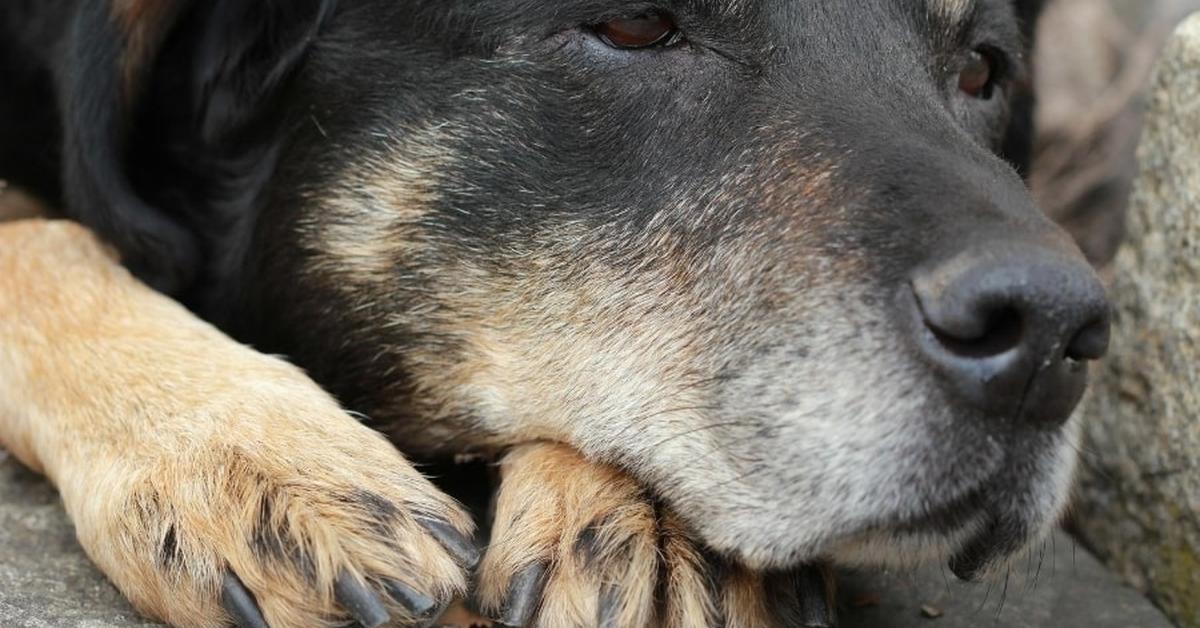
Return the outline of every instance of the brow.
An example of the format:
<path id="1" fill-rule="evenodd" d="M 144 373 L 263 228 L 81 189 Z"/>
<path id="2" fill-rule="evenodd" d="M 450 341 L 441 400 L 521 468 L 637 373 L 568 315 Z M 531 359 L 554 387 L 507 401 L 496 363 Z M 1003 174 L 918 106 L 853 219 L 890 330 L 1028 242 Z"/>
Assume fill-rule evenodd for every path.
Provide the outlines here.
<path id="1" fill-rule="evenodd" d="M 974 14 L 976 7 L 976 0 L 927 0 L 931 13 L 940 21 L 949 26 L 959 26 Z"/>

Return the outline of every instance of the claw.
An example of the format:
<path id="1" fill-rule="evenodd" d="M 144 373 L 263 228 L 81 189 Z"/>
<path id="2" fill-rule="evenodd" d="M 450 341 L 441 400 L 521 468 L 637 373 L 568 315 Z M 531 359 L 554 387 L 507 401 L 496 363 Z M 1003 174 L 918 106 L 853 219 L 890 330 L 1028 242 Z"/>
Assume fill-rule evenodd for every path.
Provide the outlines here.
<path id="1" fill-rule="evenodd" d="M 221 586 L 221 604 L 239 628 L 269 628 L 253 596 L 233 572 L 226 572 Z"/>
<path id="2" fill-rule="evenodd" d="M 417 521 L 461 564 L 469 569 L 474 569 L 479 563 L 481 556 L 481 552 L 472 539 L 458 531 L 444 521 L 425 517 L 417 517 Z"/>
<path id="3" fill-rule="evenodd" d="M 439 615 L 443 605 L 439 605 L 436 600 L 420 593 L 403 583 L 390 579 L 384 581 L 384 587 L 389 596 L 396 602 L 408 610 L 414 619 L 421 620 L 433 618 Z"/>
<path id="4" fill-rule="evenodd" d="M 390 616 L 383 604 L 375 594 L 362 583 L 343 571 L 334 582 L 334 592 L 339 603 L 365 628 L 376 628 L 390 621 Z"/>
<path id="5" fill-rule="evenodd" d="M 499 623 L 505 626 L 518 627 L 524 627 L 532 621 L 537 610 L 544 583 L 546 568 L 545 563 L 533 563 L 516 574 L 511 581 L 507 599 Z"/>

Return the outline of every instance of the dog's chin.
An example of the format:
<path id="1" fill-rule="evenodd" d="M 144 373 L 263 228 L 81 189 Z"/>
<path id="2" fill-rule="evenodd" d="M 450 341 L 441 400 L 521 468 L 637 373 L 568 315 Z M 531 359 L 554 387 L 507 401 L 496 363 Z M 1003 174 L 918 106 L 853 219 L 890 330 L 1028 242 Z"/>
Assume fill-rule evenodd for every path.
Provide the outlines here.
<path id="1" fill-rule="evenodd" d="M 958 578 L 968 581 L 983 580 L 1004 572 L 1004 567 L 1042 542 L 1060 521 L 1068 503 L 1078 458 L 1076 444 L 1079 425 L 1076 419 L 1050 440 L 1057 442 L 1037 453 L 1010 451 L 1005 466 L 994 476 L 979 486 L 913 517 L 874 525 L 831 544 L 828 556 L 834 563 L 852 566 L 896 567 L 907 568 L 932 563 L 945 564 Z"/>
<path id="2" fill-rule="evenodd" d="M 1031 548 L 1037 548 L 1060 520 L 1068 501 L 1077 458 L 1077 422 L 1044 437 L 1042 442 L 1024 441 L 1021 448 L 1007 450 L 1002 463 L 972 483 L 953 486 L 919 485 L 892 482 L 875 493 L 858 492 L 875 496 L 874 503 L 859 503 L 836 525 L 823 525 L 810 514 L 800 500 L 763 500 L 773 505 L 725 518 L 722 526 L 700 526 L 701 535 L 715 547 L 756 568 L 787 568 L 814 562 L 830 562 L 838 566 L 907 569 L 933 563 L 945 564 L 958 578 L 970 581 L 988 579 Z M 738 525 L 749 520 L 757 522 L 752 526 Z"/>
<path id="3" fill-rule="evenodd" d="M 1019 495 L 1005 493 L 992 495 L 982 491 L 968 499 L 955 500 L 920 517 L 901 520 L 886 518 L 831 537 L 816 545 L 820 549 L 765 559 L 761 546 L 745 552 L 734 551 L 740 558 L 775 568 L 813 562 L 828 562 L 840 567 L 907 570 L 930 564 L 944 564 L 957 578 L 968 581 L 985 580 L 1004 571 L 1004 567 L 1030 549 L 1038 546 L 1060 519 L 1068 491 L 1061 494 Z M 1014 503 L 1038 504 L 1042 507 L 1029 510 L 1011 508 Z"/>
<path id="4" fill-rule="evenodd" d="M 858 568 L 910 569 L 929 564 L 944 564 L 960 579 L 970 581 L 986 579 L 991 575 L 1002 571 L 1003 566 L 1039 543 L 1059 519 L 1059 513 L 1007 511 L 998 506 L 1008 500 L 985 500 L 996 507 L 959 509 L 955 503 L 920 520 L 893 525 L 879 525 L 838 539 L 830 543 L 826 559 L 839 566 Z"/>

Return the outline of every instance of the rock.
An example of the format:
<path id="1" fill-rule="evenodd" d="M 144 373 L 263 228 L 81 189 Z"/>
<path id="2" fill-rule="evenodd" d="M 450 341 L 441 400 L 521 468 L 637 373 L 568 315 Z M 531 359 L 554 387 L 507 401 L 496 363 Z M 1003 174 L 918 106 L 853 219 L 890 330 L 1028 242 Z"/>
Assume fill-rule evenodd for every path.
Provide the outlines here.
<path id="1" fill-rule="evenodd" d="M 1145 92 L 1154 64 L 1169 33 L 1184 15 L 1200 8 L 1200 0 L 1053 0 L 1048 2 L 1040 23 L 1033 66 L 1038 105 L 1036 123 L 1038 131 L 1030 182 L 1039 205 L 1074 236 L 1091 262 L 1104 267 L 1112 261 L 1125 235 L 1125 217 L 1137 167 L 1134 157 L 1141 128 Z"/>
<path id="2" fill-rule="evenodd" d="M 1088 427 L 1076 520 L 1082 536 L 1131 582 L 1145 591 L 1182 626 L 1200 627 L 1200 14 L 1194 14 L 1175 33 L 1156 72 L 1139 158 L 1141 170 L 1129 216 L 1130 237 L 1115 261 L 1113 293 L 1117 310 L 1113 352 L 1100 371 L 1084 411 Z"/>
<path id="3" fill-rule="evenodd" d="M 923 614 L 941 614 L 936 628 L 1014 627 L 1097 628 L 1169 628 L 1169 624 L 1140 594 L 1119 584 L 1114 576 L 1064 535 L 1049 542 L 1036 587 L 1024 579 L 1025 572 L 1036 573 L 1036 563 L 1015 571 L 1006 596 L 999 585 L 977 586 L 948 583 L 943 571 L 936 567 L 911 575 L 848 574 L 842 586 L 842 628 L 905 628 L 930 625 Z M 19 466 L 0 449 L 0 628 L 147 628 L 157 625 L 139 619 L 117 592 L 95 569 L 75 542 L 73 530 L 51 486 Z M 1004 597 L 1003 609 L 996 605 Z"/>

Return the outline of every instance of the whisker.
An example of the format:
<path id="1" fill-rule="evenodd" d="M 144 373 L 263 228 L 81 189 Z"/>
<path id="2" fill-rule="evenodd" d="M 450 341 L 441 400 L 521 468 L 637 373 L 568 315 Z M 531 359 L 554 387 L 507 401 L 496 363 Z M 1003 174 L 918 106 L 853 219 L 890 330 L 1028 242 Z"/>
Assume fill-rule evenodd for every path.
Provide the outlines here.
<path id="1" fill-rule="evenodd" d="M 1007 599 L 1011 574 L 1011 564 L 1006 569 L 1006 573 L 1000 601 L 998 605 L 995 617 L 997 621 L 999 620 L 1002 615 Z"/>

